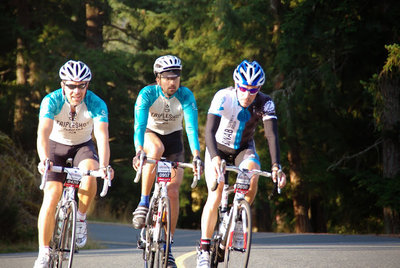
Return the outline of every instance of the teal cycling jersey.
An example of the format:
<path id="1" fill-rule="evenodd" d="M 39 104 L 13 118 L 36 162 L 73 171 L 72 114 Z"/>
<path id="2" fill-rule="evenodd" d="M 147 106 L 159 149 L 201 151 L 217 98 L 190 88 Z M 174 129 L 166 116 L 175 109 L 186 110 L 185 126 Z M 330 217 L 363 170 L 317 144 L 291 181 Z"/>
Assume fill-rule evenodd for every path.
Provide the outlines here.
<path id="1" fill-rule="evenodd" d="M 61 88 L 44 97 L 40 106 L 39 118 L 49 118 L 54 120 L 52 131 L 50 135 L 50 139 L 56 142 L 67 145 L 74 145 L 81 144 L 88 141 L 92 138 L 93 125 L 94 121 L 103 122 L 108 122 L 108 113 L 106 103 L 91 91 L 87 90 L 86 94 L 81 104 L 75 107 L 76 111 L 72 115 L 70 105 L 65 97 Z"/>
<path id="2" fill-rule="evenodd" d="M 163 93 L 161 87 L 155 84 L 146 86 L 140 91 L 135 104 L 134 125 L 134 139 L 135 149 L 139 146 L 143 146 L 144 140 L 144 135 L 147 128 L 161 135 L 166 135 L 183 129 L 183 118 L 185 121 L 185 128 L 188 138 L 191 151 L 200 150 L 198 135 L 198 116 L 197 105 L 193 94 L 188 88 L 181 86 L 179 88 L 171 97 L 166 97 Z"/>

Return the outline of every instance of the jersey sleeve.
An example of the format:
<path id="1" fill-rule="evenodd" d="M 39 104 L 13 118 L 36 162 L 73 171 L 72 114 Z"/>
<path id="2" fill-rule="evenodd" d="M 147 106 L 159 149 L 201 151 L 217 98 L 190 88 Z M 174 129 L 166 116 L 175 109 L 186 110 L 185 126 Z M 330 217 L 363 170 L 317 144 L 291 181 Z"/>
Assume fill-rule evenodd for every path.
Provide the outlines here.
<path id="1" fill-rule="evenodd" d="M 189 145 L 191 149 L 192 154 L 194 150 L 199 150 L 200 152 L 200 147 L 198 135 L 198 111 L 197 106 L 194 95 L 193 94 L 189 89 L 185 88 L 185 92 L 183 101 L 182 106 L 184 114 L 185 124 L 185 129 L 188 137 Z"/>
<path id="2" fill-rule="evenodd" d="M 263 105 L 262 111 L 263 115 L 262 119 L 263 121 L 273 119 L 277 119 L 276 113 L 275 110 L 275 105 L 272 99 L 268 98 L 269 99 L 266 99 Z"/>
<path id="3" fill-rule="evenodd" d="M 263 121 L 265 137 L 266 137 L 268 143 L 271 160 L 271 166 L 275 163 L 280 163 L 280 152 L 278 134 L 278 130 L 277 121 L 278 120 L 274 119 L 273 120 L 269 120 Z"/>
<path id="4" fill-rule="evenodd" d="M 224 110 L 224 104 L 226 103 L 227 99 L 225 95 L 223 90 L 219 90 L 214 96 L 214 97 L 210 105 L 208 112 L 209 114 L 213 114 L 221 117 Z"/>
<path id="5" fill-rule="evenodd" d="M 151 104 L 151 89 L 148 85 L 140 91 L 135 103 L 134 110 L 134 144 L 136 149 L 139 146 L 143 146 L 144 142 L 144 137 L 147 124 L 149 111 Z"/>
<path id="6" fill-rule="evenodd" d="M 40 106 L 39 117 L 40 118 L 47 118 L 55 120 L 54 119 L 55 115 L 56 115 L 61 112 L 62 105 L 64 102 L 61 89 L 59 89 L 45 96 L 42 101 Z"/>
<path id="7" fill-rule="evenodd" d="M 205 130 L 205 138 L 206 146 L 208 150 L 211 157 L 211 159 L 218 155 L 217 144 L 217 142 L 215 136 L 221 120 L 221 117 L 210 113 L 207 116 L 207 118 Z"/>
<path id="8" fill-rule="evenodd" d="M 87 102 L 88 110 L 91 116 L 95 122 L 103 122 L 108 123 L 108 111 L 106 103 L 99 97 L 89 90 L 87 93 Z"/>

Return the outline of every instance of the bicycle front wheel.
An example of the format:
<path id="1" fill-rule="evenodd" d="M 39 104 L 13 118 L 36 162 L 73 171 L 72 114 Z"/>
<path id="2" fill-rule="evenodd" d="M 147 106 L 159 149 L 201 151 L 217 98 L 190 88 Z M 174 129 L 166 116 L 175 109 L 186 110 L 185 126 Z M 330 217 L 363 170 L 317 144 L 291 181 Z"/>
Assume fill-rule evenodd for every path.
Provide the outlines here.
<path id="1" fill-rule="evenodd" d="M 251 211 L 249 203 L 244 199 L 239 201 L 236 215 L 232 215 L 232 216 L 228 226 L 229 231 L 226 243 L 225 252 L 224 267 L 247 267 L 249 260 L 251 246 L 252 230 Z"/>
<path id="2" fill-rule="evenodd" d="M 76 225 L 77 205 L 75 201 L 67 203 L 69 204 L 65 207 L 58 207 L 56 214 L 56 222 L 52 240 L 51 244 L 52 248 L 52 256 L 51 267 L 57 268 L 68 267 L 68 268 L 72 267 L 73 256 L 75 251 L 76 235 Z"/>
<path id="3" fill-rule="evenodd" d="M 152 261 L 150 262 L 155 264 L 154 267 L 158 268 L 160 267 L 167 268 L 168 262 L 168 256 L 170 249 L 170 236 L 171 220 L 170 203 L 168 197 L 161 198 L 161 205 L 162 203 L 161 210 L 158 214 L 157 221 L 161 224 L 158 224 L 156 228 L 153 232 L 153 241 L 156 240 L 156 242 L 154 245 L 155 254 L 154 255 L 154 262 Z"/>

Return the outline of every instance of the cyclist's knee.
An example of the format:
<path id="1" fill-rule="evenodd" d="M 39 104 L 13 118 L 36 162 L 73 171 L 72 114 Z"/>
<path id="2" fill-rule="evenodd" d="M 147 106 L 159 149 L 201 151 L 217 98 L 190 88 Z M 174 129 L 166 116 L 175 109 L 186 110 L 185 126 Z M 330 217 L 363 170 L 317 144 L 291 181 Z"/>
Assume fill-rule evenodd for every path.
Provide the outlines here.
<path id="1" fill-rule="evenodd" d="M 147 156 L 151 158 L 160 159 L 162 156 L 165 150 L 164 145 L 161 143 L 147 143 L 145 142 L 144 146 L 144 150 Z"/>
<path id="2" fill-rule="evenodd" d="M 212 210 L 218 208 L 219 204 L 220 204 L 222 195 L 216 191 L 208 195 L 207 199 L 206 204 L 207 207 Z"/>
<path id="3" fill-rule="evenodd" d="M 80 168 L 88 170 L 94 170 L 99 168 L 99 164 L 97 160 L 93 159 L 85 159 L 81 161 L 78 166 Z"/>
<path id="4" fill-rule="evenodd" d="M 171 200 L 174 200 L 179 199 L 179 188 L 177 187 L 169 187 L 168 190 L 168 195 Z"/>

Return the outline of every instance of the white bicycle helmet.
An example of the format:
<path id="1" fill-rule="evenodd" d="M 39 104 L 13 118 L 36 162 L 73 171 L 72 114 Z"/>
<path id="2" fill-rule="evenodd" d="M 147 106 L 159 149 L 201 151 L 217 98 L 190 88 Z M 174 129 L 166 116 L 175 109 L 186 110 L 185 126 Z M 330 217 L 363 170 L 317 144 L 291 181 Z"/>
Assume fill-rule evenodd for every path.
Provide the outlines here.
<path id="1" fill-rule="evenodd" d="M 80 61 L 76 61 L 70 60 L 67 62 L 60 68 L 59 75 L 62 81 L 63 80 L 74 81 L 76 82 L 85 81 L 85 82 L 90 81 L 92 77 L 91 72 L 88 66 L 84 63 Z"/>
<path id="2" fill-rule="evenodd" d="M 181 61 L 178 57 L 170 55 L 166 55 L 158 58 L 156 60 L 153 67 L 154 73 L 156 75 L 163 72 L 170 71 L 178 70 L 180 71 L 182 70 L 182 66 Z"/>
<path id="3" fill-rule="evenodd" d="M 246 60 L 245 60 L 237 66 L 233 73 L 233 78 L 235 82 L 236 83 L 241 85 L 254 86 L 262 86 L 265 82 L 265 74 L 261 66 L 255 61 L 251 62 L 251 63 Z"/>

